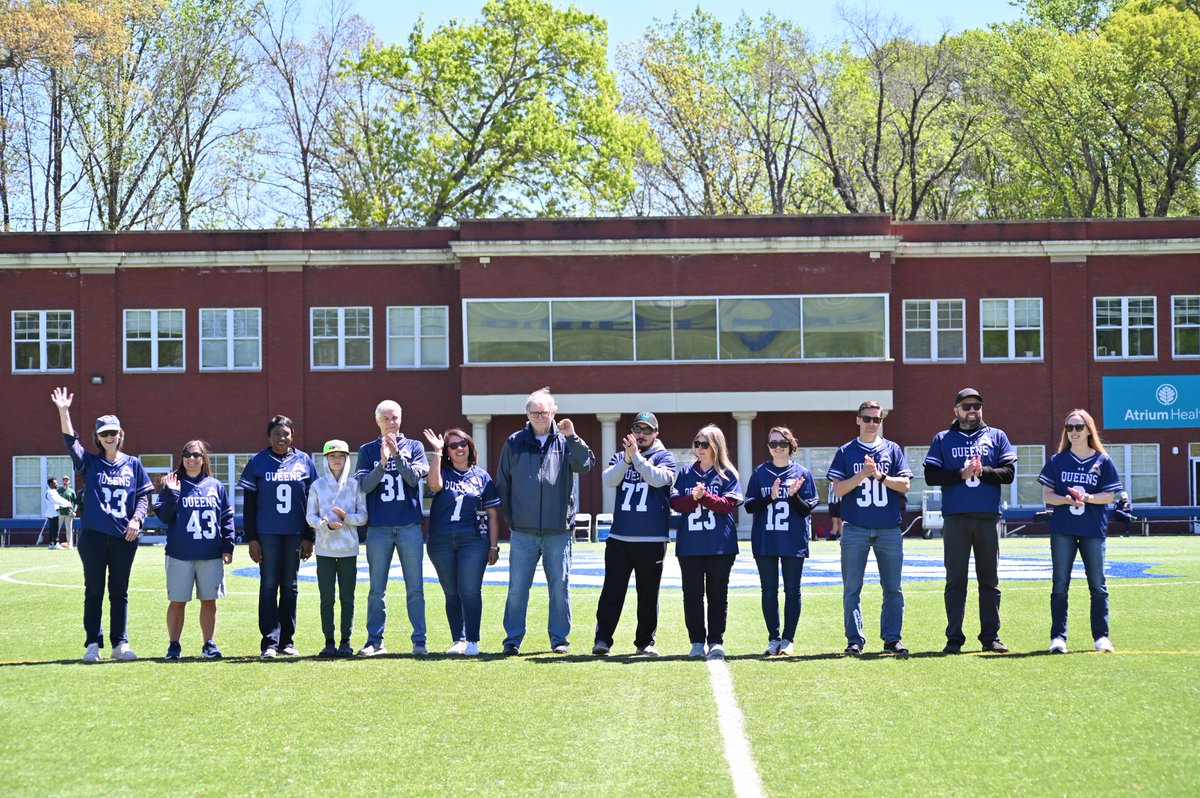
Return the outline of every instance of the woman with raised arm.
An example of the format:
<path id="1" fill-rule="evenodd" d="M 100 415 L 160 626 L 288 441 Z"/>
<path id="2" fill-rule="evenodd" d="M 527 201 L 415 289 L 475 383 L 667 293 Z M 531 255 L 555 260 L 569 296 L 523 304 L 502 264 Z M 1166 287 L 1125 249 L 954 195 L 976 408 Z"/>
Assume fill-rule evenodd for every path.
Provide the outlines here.
<path id="1" fill-rule="evenodd" d="M 127 641 L 128 584 L 153 486 L 140 460 L 123 452 L 125 434 L 116 415 L 104 415 L 95 420 L 93 441 L 96 454 L 85 450 L 74 430 L 69 411 L 74 397 L 64 386 L 53 390 L 51 399 L 58 411 L 61 430 L 76 471 L 82 473 L 83 512 L 77 548 L 84 570 L 85 593 L 84 612 L 85 644 L 84 663 L 98 663 L 104 643 L 102 615 L 106 583 L 108 588 L 111 655 L 113 660 L 126 661 L 137 659 Z"/>

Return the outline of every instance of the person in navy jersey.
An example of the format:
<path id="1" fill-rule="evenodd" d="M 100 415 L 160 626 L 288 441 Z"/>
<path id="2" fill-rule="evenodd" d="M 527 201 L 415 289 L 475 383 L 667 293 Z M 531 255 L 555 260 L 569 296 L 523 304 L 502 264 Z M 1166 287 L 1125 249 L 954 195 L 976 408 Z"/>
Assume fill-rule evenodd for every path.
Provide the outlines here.
<path id="1" fill-rule="evenodd" d="M 1114 462 L 1106 452 L 1092 417 L 1085 409 L 1075 409 L 1068 414 L 1060 440 L 1058 452 L 1049 459 L 1039 476 L 1046 504 L 1054 509 L 1050 520 L 1052 569 L 1050 653 L 1066 653 L 1068 594 L 1076 552 L 1083 559 L 1090 595 L 1090 622 L 1095 651 L 1111 653 L 1114 649 L 1109 637 L 1109 604 L 1104 571 L 1105 567 L 1107 527 L 1107 506 L 1123 487 Z"/>
<path id="2" fill-rule="evenodd" d="M 980 641 L 984 652 L 1006 653 L 1008 649 L 1000 639 L 1000 593 L 998 576 L 1001 509 L 1001 485 L 1013 483 L 1017 454 L 1003 431 L 989 426 L 983 421 L 983 399 L 974 388 L 964 388 L 957 394 L 953 410 L 955 418 L 949 429 L 940 432 L 934 437 L 924 463 L 925 478 L 928 485 L 942 487 L 944 561 L 947 579 L 944 596 L 947 619 L 945 654 L 959 654 L 965 642 L 962 626 L 965 613 L 969 562 L 973 551 L 979 593 Z"/>
<path id="3" fill-rule="evenodd" d="M 272 659 L 279 655 L 293 656 L 298 653 L 294 644 L 298 590 L 298 573 L 300 562 L 311 557 L 315 536 L 306 519 L 308 490 L 317 476 L 314 464 L 309 455 L 294 448 L 294 422 L 286 416 L 276 415 L 267 424 L 269 446 L 254 456 L 246 466 L 237 484 L 243 492 L 243 526 L 250 559 L 259 565 L 260 577 L 258 618 L 261 636 L 260 647 L 262 659 Z"/>
<path id="4" fill-rule="evenodd" d="M 84 663 L 98 662 L 104 643 L 102 614 L 106 582 L 109 595 L 111 659 L 125 661 L 137 659 L 127 641 L 128 584 L 153 486 L 140 460 L 123 452 L 125 436 L 119 420 L 115 415 L 103 415 L 95 421 L 93 441 L 98 453 L 86 452 L 75 432 L 68 412 L 74 397 L 64 386 L 53 390 L 51 399 L 58 411 L 61 430 L 76 472 L 82 473 L 83 512 L 77 549 L 84 569 L 85 595 L 84 610 L 85 648 Z"/>
<path id="5" fill-rule="evenodd" d="M 355 475 L 367 498 L 368 522 L 366 545 L 370 584 L 367 612 L 367 641 L 358 653 L 364 656 L 374 656 L 385 653 L 386 596 L 393 554 L 398 554 L 405 586 L 407 614 L 411 625 L 412 654 L 427 655 L 424 593 L 422 512 L 419 485 L 429 472 L 428 460 L 420 442 L 405 437 L 400 431 L 402 408 L 396 401 L 384 400 L 375 408 L 375 419 L 380 432 L 379 437 L 359 447 Z"/>
<path id="6" fill-rule="evenodd" d="M 441 436 L 426 428 L 424 434 L 431 447 L 432 457 L 427 483 L 433 496 L 430 513 L 428 548 L 429 557 L 436 570 L 445 597 L 447 618 L 454 643 L 448 650 L 449 654 L 476 656 L 480 654 L 479 646 L 482 609 L 482 584 L 486 567 L 497 563 L 499 552 L 498 539 L 500 498 L 492 479 L 477 463 L 478 454 L 473 439 L 463 429 L 451 428 Z"/>
<path id="7" fill-rule="evenodd" d="M 863 632 L 861 594 L 869 552 L 874 549 L 883 596 L 880 619 L 880 632 L 885 654 L 906 655 L 908 651 L 902 640 L 904 601 L 901 585 L 903 559 L 902 516 L 904 495 L 909 488 L 911 473 L 901 447 L 879 435 L 884 414 L 878 401 L 869 400 L 861 403 L 856 416 L 859 436 L 837 449 L 828 473 L 834 493 L 840 497 L 839 505 L 842 519 L 841 554 L 844 626 L 847 643 L 845 655 L 860 656 L 866 642 Z"/>
<path id="8" fill-rule="evenodd" d="M 723 431 L 709 424 L 698 431 L 692 443 L 695 462 L 680 473 L 675 483 L 670 506 L 685 516 L 678 531 L 676 552 L 681 574 L 685 621 L 692 646 L 688 657 L 722 659 L 725 655 L 723 637 L 727 620 L 729 578 L 738 550 L 736 520 L 736 509 L 742 500 L 738 474 L 730 461 Z M 707 626 L 705 607 L 707 597 Z"/>
<path id="9" fill-rule="evenodd" d="M 795 636 L 802 605 L 801 578 L 811 539 L 811 512 L 818 502 L 814 481 L 808 469 L 792 461 L 791 456 L 798 450 L 798 444 L 790 428 L 779 426 L 770 428 L 767 441 L 771 459 L 760 464 L 753 472 L 746 488 L 745 509 L 754 516 L 751 534 L 752 548 L 760 578 L 762 611 L 768 634 L 768 644 L 764 655 L 792 655 Z M 780 571 L 782 571 L 785 601 L 782 635 L 780 628 L 778 595 Z"/>
<path id="10" fill-rule="evenodd" d="M 181 637 L 187 605 L 194 595 L 200 600 L 200 626 L 203 640 L 201 656 L 212 660 L 223 656 L 215 642 L 217 615 L 217 599 L 224 595 L 224 565 L 231 563 L 235 545 L 234 513 L 223 484 L 212 476 L 209 447 L 205 441 L 191 440 L 183 447 L 180 467 L 162 477 L 162 499 L 155 515 L 167 526 L 165 561 L 168 597 L 167 624 L 169 642 L 166 659 L 177 660 L 182 656 Z"/>
<path id="11" fill-rule="evenodd" d="M 669 537 L 671 487 L 675 479 L 676 461 L 658 439 L 658 421 L 653 413 L 643 411 L 636 415 L 619 451 L 614 454 L 603 473 L 603 483 L 616 491 L 611 530 L 605 544 L 605 574 L 597 608 L 593 655 L 607 655 L 614 644 L 614 636 L 623 608 L 631 574 L 636 574 L 637 604 L 637 623 L 634 639 L 636 653 L 656 657 L 659 652 L 655 646 L 658 617 L 659 590 Z"/>

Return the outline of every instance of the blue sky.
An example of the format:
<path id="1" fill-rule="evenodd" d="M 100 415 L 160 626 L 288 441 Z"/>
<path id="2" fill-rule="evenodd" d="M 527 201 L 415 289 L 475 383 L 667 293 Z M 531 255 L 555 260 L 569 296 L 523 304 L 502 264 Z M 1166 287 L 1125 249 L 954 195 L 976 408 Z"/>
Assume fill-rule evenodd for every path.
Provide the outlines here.
<path id="1" fill-rule="evenodd" d="M 839 6 L 863 9 L 862 0 L 800 0 L 788 3 L 777 0 L 743 0 L 739 3 L 713 2 L 638 2 L 634 0 L 577 0 L 574 5 L 605 18 L 609 24 L 610 52 L 614 45 L 638 39 L 654 19 L 670 19 L 673 15 L 688 16 L 698 5 L 724 21 L 733 22 L 743 11 L 754 20 L 772 11 L 779 16 L 801 24 L 817 40 L 842 39 L 836 11 Z M 971 0 L 949 3 L 944 0 L 876 0 L 869 5 L 886 17 L 895 16 L 912 27 L 914 38 L 929 41 L 936 39 L 944 29 L 954 32 L 1019 18 L 1022 14 L 1007 0 Z M 406 0 L 350 0 L 353 10 L 371 23 L 380 39 L 388 43 L 403 41 L 422 11 L 428 28 L 453 18 L 472 19 L 479 15 L 484 0 L 441 0 L 435 3 Z M 302 0 L 306 5 L 316 8 L 323 0 Z"/>

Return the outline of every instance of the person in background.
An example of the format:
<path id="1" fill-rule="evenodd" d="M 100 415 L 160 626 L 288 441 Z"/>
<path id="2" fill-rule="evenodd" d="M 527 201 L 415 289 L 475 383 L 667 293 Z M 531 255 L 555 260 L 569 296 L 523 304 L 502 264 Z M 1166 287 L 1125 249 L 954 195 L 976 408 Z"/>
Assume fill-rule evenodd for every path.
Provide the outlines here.
<path id="1" fill-rule="evenodd" d="M 1133 514 L 1132 507 L 1127 492 L 1121 491 L 1119 496 L 1111 511 L 1109 522 L 1111 526 L 1114 522 L 1121 529 L 1123 537 L 1129 537 L 1136 519 Z"/>
<path id="2" fill-rule="evenodd" d="M 167 624 L 169 641 L 166 660 L 179 660 L 182 655 L 181 636 L 187 604 L 194 595 L 200 600 L 201 657 L 218 660 L 222 655 L 215 642 L 218 599 L 224 596 L 224 565 L 231 563 L 234 550 L 234 512 L 227 496 L 224 484 L 212 476 L 209 445 L 201 440 L 190 440 L 183 447 L 180 467 L 161 478 L 162 495 L 156 516 L 167 526 L 165 560 L 168 599 Z"/>
<path id="3" fill-rule="evenodd" d="M 48 549 L 59 549 L 60 513 L 69 511 L 70 506 L 69 501 L 62 496 L 56 478 L 50 477 L 46 481 L 47 487 L 42 498 L 42 514 L 45 519 L 35 545 L 42 545 L 43 538 L 48 541 Z"/>
<path id="4" fill-rule="evenodd" d="M 61 508 L 58 515 L 60 533 L 65 537 L 64 547 L 70 549 L 74 547 L 74 520 L 77 513 L 78 494 L 71 486 L 71 479 L 70 475 L 63 475 L 58 493 L 70 503 L 70 507 Z"/>

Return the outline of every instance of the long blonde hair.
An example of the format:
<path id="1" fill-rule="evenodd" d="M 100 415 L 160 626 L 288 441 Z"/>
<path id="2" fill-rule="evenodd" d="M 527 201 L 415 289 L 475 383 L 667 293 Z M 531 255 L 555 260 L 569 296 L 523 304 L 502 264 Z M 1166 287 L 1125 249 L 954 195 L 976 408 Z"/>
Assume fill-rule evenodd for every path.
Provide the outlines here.
<path id="1" fill-rule="evenodd" d="M 1064 423 L 1073 416 L 1079 416 L 1087 426 L 1088 432 L 1088 443 L 1089 447 L 1100 453 L 1105 454 L 1106 450 L 1102 442 L 1093 418 L 1085 409 L 1072 409 L 1065 418 Z M 1065 426 L 1061 434 L 1059 450 L 1060 453 L 1071 448 L 1071 444 Z"/>
<path id="2" fill-rule="evenodd" d="M 734 480 L 739 478 L 738 472 L 729 459 L 727 443 L 724 435 L 719 427 L 711 424 L 702 427 L 695 436 L 705 436 L 714 452 L 714 463 L 716 472 L 724 479 L 728 476 L 727 472 L 731 473 Z"/>

